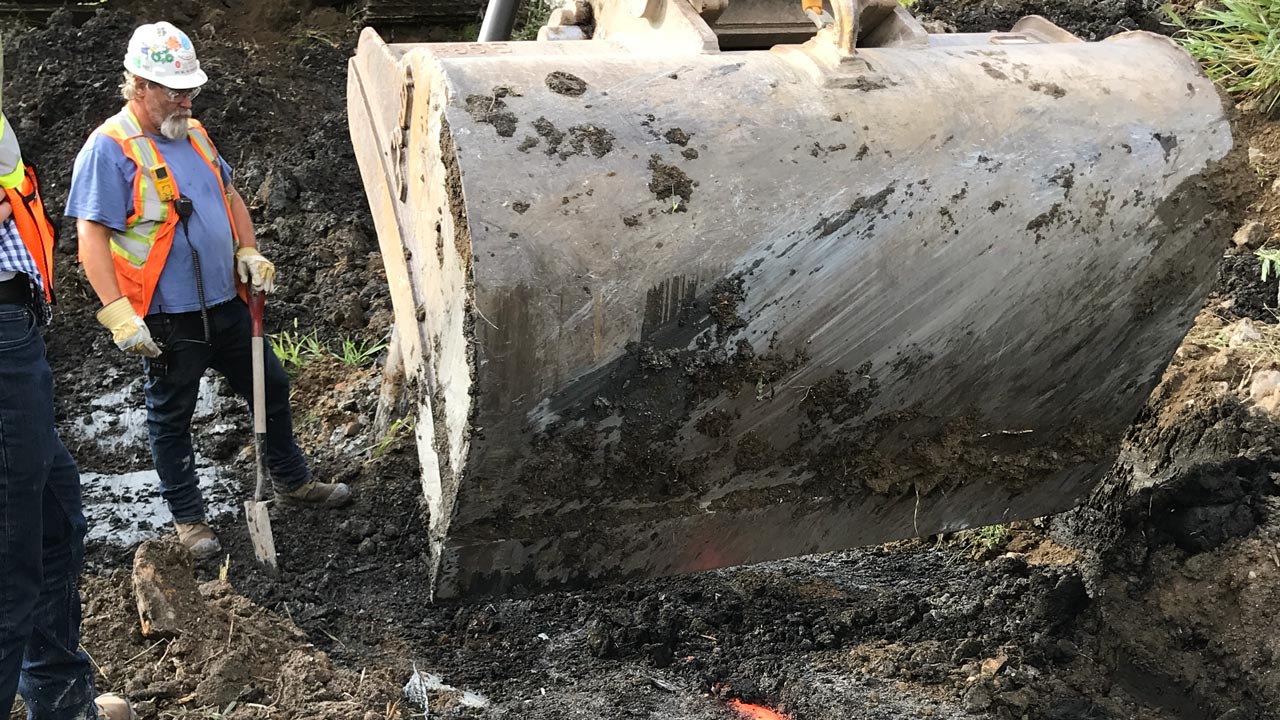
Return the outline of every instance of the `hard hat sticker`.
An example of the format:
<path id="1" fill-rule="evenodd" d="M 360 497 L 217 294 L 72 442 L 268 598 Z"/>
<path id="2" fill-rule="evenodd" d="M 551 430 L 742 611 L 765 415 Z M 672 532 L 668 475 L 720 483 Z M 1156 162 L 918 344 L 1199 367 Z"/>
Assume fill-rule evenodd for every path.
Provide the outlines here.
<path id="1" fill-rule="evenodd" d="M 169 23 L 161 22 L 151 26 L 142 26 L 136 30 L 125 57 L 125 68 L 136 74 L 154 82 L 179 89 L 186 89 L 198 86 L 207 81 L 207 77 L 200 67 L 193 44 L 187 35 Z"/>

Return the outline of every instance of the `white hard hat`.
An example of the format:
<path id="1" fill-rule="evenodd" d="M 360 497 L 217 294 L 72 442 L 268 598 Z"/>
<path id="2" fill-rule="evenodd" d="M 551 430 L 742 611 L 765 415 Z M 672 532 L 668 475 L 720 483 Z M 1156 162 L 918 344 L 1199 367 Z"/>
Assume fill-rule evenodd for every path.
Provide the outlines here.
<path id="1" fill-rule="evenodd" d="M 169 23 L 163 21 L 138 27 L 131 38 L 124 61 L 125 69 L 138 76 L 173 89 L 190 89 L 202 85 L 208 80 L 207 76 L 200 68 L 193 45 L 186 34 Z"/>

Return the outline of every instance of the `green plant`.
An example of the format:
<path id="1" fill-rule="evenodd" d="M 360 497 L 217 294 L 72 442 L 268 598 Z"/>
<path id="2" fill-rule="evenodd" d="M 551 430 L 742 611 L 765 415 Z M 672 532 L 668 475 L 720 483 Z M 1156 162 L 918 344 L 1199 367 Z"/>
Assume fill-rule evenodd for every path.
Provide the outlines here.
<path id="1" fill-rule="evenodd" d="M 991 558 L 1003 548 L 1009 539 L 1011 533 L 1006 525 L 992 525 L 958 532 L 946 539 L 946 544 L 957 549 L 962 554 L 973 560 L 983 560 Z"/>
<path id="2" fill-rule="evenodd" d="M 293 324 L 294 330 L 275 333 L 270 337 L 271 349 L 288 371 L 294 372 L 324 354 L 324 349 L 319 340 L 316 332 L 305 334 L 299 330 L 296 318 Z"/>
<path id="3" fill-rule="evenodd" d="M 373 458 L 381 457 L 393 443 L 403 435 L 413 430 L 414 424 L 412 418 L 405 417 L 398 419 L 390 425 L 384 437 L 378 442 L 364 449 L 370 453 Z"/>
<path id="4" fill-rule="evenodd" d="M 974 540 L 976 545 L 986 551 L 991 551 L 1004 544 L 1010 535 L 1007 525 L 992 525 L 979 528 L 975 531 Z"/>
<path id="5" fill-rule="evenodd" d="M 536 40 L 539 30 L 546 22 L 552 11 L 561 5 L 555 0 L 526 0 L 519 5 L 511 37 L 512 40 Z"/>
<path id="6" fill-rule="evenodd" d="M 1202 63 L 1207 74 L 1229 93 L 1256 99 L 1263 113 L 1270 113 L 1280 100 L 1280 4 L 1272 0 L 1221 0 L 1219 7 L 1217 3 L 1198 7 L 1185 19 L 1167 5 L 1164 10 L 1178 29 L 1175 39 Z"/>
<path id="7" fill-rule="evenodd" d="M 341 352 L 334 354 L 343 364 L 352 367 L 360 367 L 370 364 L 380 352 L 389 345 L 386 341 L 372 342 L 368 340 L 356 341 L 348 338 L 343 340 Z"/>
<path id="8" fill-rule="evenodd" d="M 918 4 L 919 0 L 899 0 L 899 2 L 902 6 L 910 8 L 917 4 Z"/>
<path id="9" fill-rule="evenodd" d="M 1277 303 L 1280 305 L 1280 249 L 1270 248 L 1265 248 L 1254 251 L 1261 263 L 1261 281 L 1266 283 L 1270 275 L 1275 275 L 1278 279 Z"/>

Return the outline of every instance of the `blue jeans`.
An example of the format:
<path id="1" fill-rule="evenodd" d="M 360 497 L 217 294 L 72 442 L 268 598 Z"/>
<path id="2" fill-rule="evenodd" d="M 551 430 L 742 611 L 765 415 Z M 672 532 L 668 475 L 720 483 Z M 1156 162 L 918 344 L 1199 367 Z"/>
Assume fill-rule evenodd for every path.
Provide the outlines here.
<path id="1" fill-rule="evenodd" d="M 84 557 L 83 539 L 86 531 L 77 468 L 55 430 L 52 379 L 43 341 L 31 310 L 21 305 L 0 303 L 0 597 L 0 718 L 9 718 L 16 691 L 20 692 L 28 708 L 28 717 L 49 720 L 95 718 L 93 674 L 88 658 L 78 647 L 81 617 L 79 583 Z"/>
<path id="2" fill-rule="evenodd" d="M 146 323 L 163 352 L 159 358 L 144 360 L 145 381 L 144 390 L 150 446 L 162 493 L 175 521 L 186 524 L 205 521 L 205 510 L 196 472 L 190 424 L 198 398 L 200 380 L 207 368 L 218 370 L 235 392 L 252 404 L 251 320 L 247 305 L 239 298 L 208 308 L 209 339 L 207 343 L 200 312 L 148 315 Z M 264 454 L 274 487 L 287 492 L 311 480 L 308 463 L 294 440 L 290 407 L 288 376 L 268 344 L 264 354 L 267 421 Z"/>

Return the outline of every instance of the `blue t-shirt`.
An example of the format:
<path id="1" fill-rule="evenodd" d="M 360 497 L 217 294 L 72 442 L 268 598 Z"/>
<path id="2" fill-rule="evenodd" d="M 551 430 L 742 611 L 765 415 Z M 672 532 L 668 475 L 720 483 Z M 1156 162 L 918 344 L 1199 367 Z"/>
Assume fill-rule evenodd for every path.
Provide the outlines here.
<path id="1" fill-rule="evenodd" d="M 157 285 L 148 313 L 171 313 L 197 311 L 200 307 L 191 246 L 198 252 L 204 286 L 205 305 L 210 307 L 235 297 L 234 250 L 233 236 L 217 180 L 189 140 L 174 140 L 152 135 L 181 195 L 193 201 L 194 211 L 189 220 L 190 245 L 180 221 L 176 227 L 174 240 Z M 125 156 L 119 144 L 105 135 L 94 132 L 76 158 L 65 214 L 123 231 L 132 212 L 132 188 L 138 167 Z M 230 184 L 231 168 L 220 158 L 224 184 Z"/>

